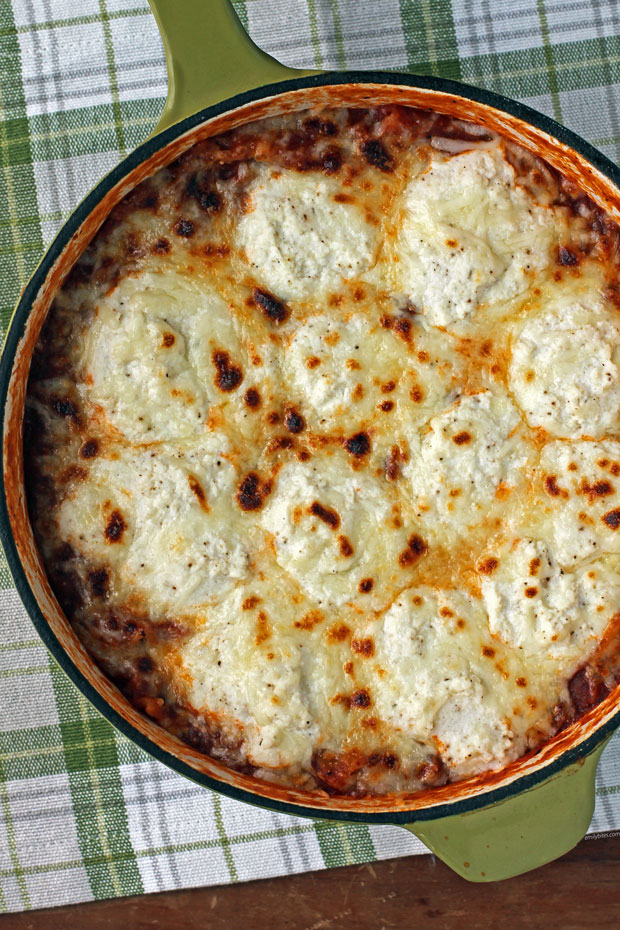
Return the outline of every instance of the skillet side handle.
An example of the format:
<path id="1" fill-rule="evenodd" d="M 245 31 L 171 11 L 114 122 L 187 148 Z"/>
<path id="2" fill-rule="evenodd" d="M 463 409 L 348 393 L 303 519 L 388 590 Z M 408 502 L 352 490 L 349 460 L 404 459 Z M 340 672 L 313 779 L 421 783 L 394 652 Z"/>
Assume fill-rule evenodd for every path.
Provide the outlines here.
<path id="1" fill-rule="evenodd" d="M 252 41 L 239 20 L 229 0 L 148 0 L 160 30 L 166 57 L 168 76 L 168 95 L 162 115 L 153 135 L 204 108 L 236 94 L 267 84 L 316 73 L 288 68 L 258 48 Z"/>
<path id="2" fill-rule="evenodd" d="M 572 849 L 586 834 L 594 810 L 596 768 L 606 741 L 587 756 L 536 787 L 480 810 L 430 821 L 405 825 L 439 858 L 462 877 L 473 882 L 487 882 L 503 880 L 529 871 L 552 861 Z"/>

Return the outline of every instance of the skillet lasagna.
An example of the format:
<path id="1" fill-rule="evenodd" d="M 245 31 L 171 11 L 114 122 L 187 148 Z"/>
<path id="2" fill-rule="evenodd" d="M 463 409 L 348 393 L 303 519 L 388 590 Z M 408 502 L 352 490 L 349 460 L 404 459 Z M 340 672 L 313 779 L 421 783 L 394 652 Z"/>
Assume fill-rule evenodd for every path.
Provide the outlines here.
<path id="1" fill-rule="evenodd" d="M 536 748 L 603 698 L 620 678 L 620 378 L 619 230 L 607 214 L 542 160 L 478 125 L 427 112 L 392 106 L 366 110 L 321 110 L 257 122 L 199 143 L 134 190 L 110 215 L 58 293 L 39 340 L 29 380 L 24 449 L 31 519 L 42 559 L 59 602 L 88 652 L 135 706 L 195 748 L 257 777 L 297 787 L 358 796 L 418 790 L 504 766 Z"/>

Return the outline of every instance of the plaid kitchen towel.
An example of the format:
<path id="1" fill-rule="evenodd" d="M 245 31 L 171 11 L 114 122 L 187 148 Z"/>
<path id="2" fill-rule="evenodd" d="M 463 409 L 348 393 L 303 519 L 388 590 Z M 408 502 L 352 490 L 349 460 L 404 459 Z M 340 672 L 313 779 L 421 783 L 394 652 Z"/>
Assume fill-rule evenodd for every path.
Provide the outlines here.
<path id="1" fill-rule="evenodd" d="M 241 881 L 425 851 L 417 840 L 399 828 L 318 824 L 257 809 L 213 795 L 154 762 L 111 728 L 65 678 L 39 642 L 13 588 L 5 566 L 0 566 L 0 910 L 11 911 L 175 888 Z M 92 185 L 151 130 L 162 107 L 166 84 L 164 56 L 155 23 L 144 0 L 0 0 L 0 320 L 5 327 L 18 293 L 59 225 Z M 620 5 L 614 0 L 236 0 L 236 10 L 256 42 L 287 64 L 322 68 L 394 68 L 455 78 L 522 99 L 581 133 L 613 159 L 620 160 Z M 600 770 L 592 832 L 620 829 L 620 737 L 607 748 Z"/>

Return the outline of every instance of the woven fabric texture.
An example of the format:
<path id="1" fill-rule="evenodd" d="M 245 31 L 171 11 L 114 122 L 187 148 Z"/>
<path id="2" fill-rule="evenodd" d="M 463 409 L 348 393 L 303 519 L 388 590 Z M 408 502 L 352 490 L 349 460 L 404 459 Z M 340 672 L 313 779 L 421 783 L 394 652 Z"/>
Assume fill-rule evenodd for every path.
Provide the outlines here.
<path id="1" fill-rule="evenodd" d="M 194 785 L 154 762 L 113 729 L 67 680 L 39 642 L 2 561 L 0 565 L 0 911 L 12 911 L 176 888 L 234 882 L 423 852 L 423 845 L 401 828 L 319 824 L 235 803 Z M 166 95 L 166 70 L 161 42 L 146 0 L 3 0 L 0 7 L 0 322 L 5 329 L 18 294 L 58 227 L 92 185 L 151 131 Z M 462 80 L 523 100 L 580 133 L 614 160 L 620 161 L 620 6 L 613 0 L 239 0 L 234 7 L 255 41 L 285 63 L 305 67 L 408 70 Z M 599 773 L 593 832 L 620 829 L 620 738 L 607 748 Z M 211 3 L 223 0 L 203 0 L 206 16 Z"/>

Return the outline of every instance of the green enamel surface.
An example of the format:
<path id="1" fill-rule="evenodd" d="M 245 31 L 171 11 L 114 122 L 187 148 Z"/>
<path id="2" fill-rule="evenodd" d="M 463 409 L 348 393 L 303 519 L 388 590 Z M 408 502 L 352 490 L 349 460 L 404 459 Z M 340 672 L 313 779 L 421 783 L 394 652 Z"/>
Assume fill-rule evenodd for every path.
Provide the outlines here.
<path id="1" fill-rule="evenodd" d="M 588 756 L 530 790 L 519 793 L 487 808 L 406 827 L 415 834 L 443 861 L 465 879 L 476 882 L 498 881 L 522 874 L 550 862 L 572 849 L 586 834 L 594 810 L 596 767 L 607 740 Z"/>
<path id="2" fill-rule="evenodd" d="M 154 132 L 158 132 L 204 108 L 239 93 L 268 84 L 311 74 L 316 72 L 288 68 L 261 50 L 252 42 L 228 0 L 209 0 L 208 5 L 202 0 L 149 0 L 160 30 L 165 51 L 168 71 L 168 97 L 160 120 Z"/>

